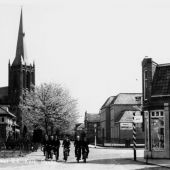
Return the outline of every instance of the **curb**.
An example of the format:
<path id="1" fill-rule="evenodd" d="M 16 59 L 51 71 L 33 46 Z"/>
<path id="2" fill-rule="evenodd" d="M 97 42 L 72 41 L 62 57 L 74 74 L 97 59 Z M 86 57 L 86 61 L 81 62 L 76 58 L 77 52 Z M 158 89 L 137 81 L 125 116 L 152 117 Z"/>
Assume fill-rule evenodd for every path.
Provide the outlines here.
<path id="1" fill-rule="evenodd" d="M 170 168 L 170 166 L 167 166 L 153 163 L 149 162 L 139 161 L 141 160 L 136 160 L 136 162 L 138 162 L 142 163 L 146 165 L 155 165 L 159 167 Z M 133 158 L 132 160 L 134 161 Z"/>

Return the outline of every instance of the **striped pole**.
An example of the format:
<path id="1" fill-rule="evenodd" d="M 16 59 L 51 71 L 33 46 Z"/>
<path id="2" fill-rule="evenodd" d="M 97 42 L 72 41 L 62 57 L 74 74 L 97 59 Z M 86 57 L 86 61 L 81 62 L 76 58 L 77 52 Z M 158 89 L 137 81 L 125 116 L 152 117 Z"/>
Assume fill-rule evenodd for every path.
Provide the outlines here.
<path id="1" fill-rule="evenodd" d="M 134 157 L 135 162 L 136 160 L 136 125 L 134 121 L 135 113 L 134 111 L 133 116 L 133 143 Z"/>

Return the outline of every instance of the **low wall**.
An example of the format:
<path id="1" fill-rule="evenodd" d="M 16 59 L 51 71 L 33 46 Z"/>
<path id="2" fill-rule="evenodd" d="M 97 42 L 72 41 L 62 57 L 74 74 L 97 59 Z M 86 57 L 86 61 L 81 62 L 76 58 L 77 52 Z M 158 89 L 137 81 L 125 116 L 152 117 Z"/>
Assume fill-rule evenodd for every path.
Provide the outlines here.
<path id="1" fill-rule="evenodd" d="M 26 155 L 22 152 L 18 150 L 1 150 L 0 153 L 0 158 L 7 158 L 16 157 L 22 156 Z"/>

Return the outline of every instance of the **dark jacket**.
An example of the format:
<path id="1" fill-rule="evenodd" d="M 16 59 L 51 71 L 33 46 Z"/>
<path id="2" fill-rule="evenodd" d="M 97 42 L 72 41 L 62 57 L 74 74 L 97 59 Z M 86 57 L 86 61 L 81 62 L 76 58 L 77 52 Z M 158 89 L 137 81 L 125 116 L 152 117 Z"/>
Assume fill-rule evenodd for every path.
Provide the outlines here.
<path id="1" fill-rule="evenodd" d="M 81 148 L 82 146 L 82 142 L 80 141 L 75 140 L 74 144 L 75 148 Z"/>
<path id="2" fill-rule="evenodd" d="M 60 140 L 58 138 L 57 140 L 53 140 L 53 145 L 54 149 L 56 149 L 60 147 Z"/>
<path id="3" fill-rule="evenodd" d="M 66 139 L 62 141 L 64 142 L 62 144 L 64 148 L 69 148 L 71 143 L 70 144 L 70 140 L 67 141 Z"/>

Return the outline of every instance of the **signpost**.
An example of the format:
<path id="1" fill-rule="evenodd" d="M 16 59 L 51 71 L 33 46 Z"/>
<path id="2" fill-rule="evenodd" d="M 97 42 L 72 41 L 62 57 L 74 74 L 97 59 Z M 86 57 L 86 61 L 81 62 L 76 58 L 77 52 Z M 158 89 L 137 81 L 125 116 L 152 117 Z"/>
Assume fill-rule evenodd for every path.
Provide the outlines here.
<path id="1" fill-rule="evenodd" d="M 138 115 L 135 115 L 135 111 L 133 114 L 133 143 L 134 155 L 134 159 L 136 162 L 136 123 L 142 123 L 143 121 L 142 116 Z"/>
<path id="2" fill-rule="evenodd" d="M 95 149 L 96 147 L 96 132 L 97 124 L 95 122 L 94 126 L 95 134 Z"/>
<path id="3" fill-rule="evenodd" d="M 133 114 L 133 143 L 134 157 L 135 162 L 136 160 L 136 129 L 135 116 L 135 111 Z"/>

